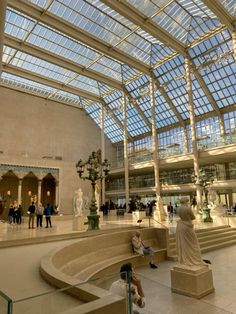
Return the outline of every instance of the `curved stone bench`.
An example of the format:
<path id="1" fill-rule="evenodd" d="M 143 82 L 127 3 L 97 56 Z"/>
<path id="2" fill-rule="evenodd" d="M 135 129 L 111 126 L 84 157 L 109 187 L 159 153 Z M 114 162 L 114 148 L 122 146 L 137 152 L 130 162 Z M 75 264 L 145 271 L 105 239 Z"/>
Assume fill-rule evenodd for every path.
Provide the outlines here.
<path id="1" fill-rule="evenodd" d="M 109 301 L 110 311 L 114 312 L 117 305 L 120 314 L 121 310 L 121 306 L 125 306 L 124 299 L 113 295 L 108 291 L 85 282 L 97 278 L 103 278 L 110 273 L 118 273 L 121 265 L 126 262 L 132 262 L 135 267 L 141 266 L 148 263 L 148 257 L 143 258 L 133 252 L 131 242 L 131 238 L 136 230 L 129 230 L 127 231 L 122 231 L 105 234 L 83 239 L 70 245 L 66 245 L 55 250 L 42 258 L 40 269 L 42 276 L 49 282 L 55 286 L 60 288 L 72 285 L 79 285 L 70 289 L 69 293 L 76 296 L 82 301 L 91 303 L 90 306 L 86 304 L 80 306 L 80 313 L 90 313 L 88 312 L 81 312 L 83 306 L 86 307 L 94 306 L 94 301 L 101 305 L 105 299 Z M 140 229 L 143 241 L 148 245 L 153 247 L 155 254 L 155 259 L 159 262 L 165 260 L 167 256 L 166 249 L 167 229 L 147 228 L 145 229 Z M 106 313 L 103 307 L 100 313 Z"/>

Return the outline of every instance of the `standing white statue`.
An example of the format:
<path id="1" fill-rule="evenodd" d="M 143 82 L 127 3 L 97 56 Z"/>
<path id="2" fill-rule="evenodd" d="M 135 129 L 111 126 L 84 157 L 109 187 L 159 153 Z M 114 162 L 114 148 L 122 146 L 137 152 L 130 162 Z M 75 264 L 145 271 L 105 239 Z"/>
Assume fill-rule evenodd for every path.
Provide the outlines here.
<path id="1" fill-rule="evenodd" d="M 179 215 L 180 219 L 177 224 L 176 233 L 176 242 L 178 261 L 179 264 L 189 266 L 202 266 L 206 265 L 207 260 L 202 260 L 200 248 L 196 234 L 194 230 L 194 226 L 192 222 L 195 218 L 195 216 L 189 204 L 189 201 L 187 197 L 185 197 L 179 200 L 181 205 L 177 210 L 177 214 Z"/>
<path id="2" fill-rule="evenodd" d="M 74 231 L 84 231 L 85 229 L 84 221 L 83 204 L 83 193 L 80 187 L 75 193 L 73 200 L 73 216 L 72 227 Z"/>
<path id="3" fill-rule="evenodd" d="M 73 205 L 74 217 L 83 216 L 83 193 L 80 187 L 75 193 L 73 201 Z"/>

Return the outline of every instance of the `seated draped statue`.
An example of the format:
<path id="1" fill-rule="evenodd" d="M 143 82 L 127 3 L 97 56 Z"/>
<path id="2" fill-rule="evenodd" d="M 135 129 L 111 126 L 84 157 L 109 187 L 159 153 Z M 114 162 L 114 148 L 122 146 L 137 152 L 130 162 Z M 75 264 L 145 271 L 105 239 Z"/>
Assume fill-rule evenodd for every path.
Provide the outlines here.
<path id="1" fill-rule="evenodd" d="M 194 230 L 194 226 L 192 222 L 195 218 L 195 216 L 189 204 L 189 201 L 187 197 L 180 199 L 181 206 L 177 210 L 177 214 L 179 215 L 180 219 L 177 224 L 176 233 L 176 243 L 178 262 L 181 265 L 190 266 L 203 266 L 210 262 L 202 259 L 201 254 L 200 248 L 196 234 Z"/>
<path id="2" fill-rule="evenodd" d="M 80 187 L 75 193 L 73 201 L 73 205 L 74 217 L 83 216 L 83 193 Z"/>

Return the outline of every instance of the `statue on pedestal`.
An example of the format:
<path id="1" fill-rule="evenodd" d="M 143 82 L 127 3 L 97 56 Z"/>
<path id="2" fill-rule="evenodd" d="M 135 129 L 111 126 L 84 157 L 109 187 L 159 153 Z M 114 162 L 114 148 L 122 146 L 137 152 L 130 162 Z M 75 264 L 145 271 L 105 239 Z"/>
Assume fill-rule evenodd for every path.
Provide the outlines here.
<path id="1" fill-rule="evenodd" d="M 180 199 L 181 206 L 177 210 L 177 214 L 179 215 L 180 219 L 177 224 L 176 233 L 176 243 L 178 262 L 180 265 L 191 266 L 202 266 L 206 265 L 206 262 L 202 260 L 200 248 L 196 234 L 194 230 L 194 226 L 192 222 L 195 218 L 195 216 L 189 204 L 189 201 L 187 197 Z"/>
<path id="2" fill-rule="evenodd" d="M 80 187 L 75 193 L 73 200 L 73 230 L 76 230 L 81 231 L 85 230 L 84 223 L 83 204 L 83 193 Z"/>
<path id="3" fill-rule="evenodd" d="M 73 201 L 73 207 L 74 217 L 83 216 L 83 193 L 80 187 L 75 193 Z"/>
<path id="4" fill-rule="evenodd" d="M 153 211 L 153 218 L 158 221 L 164 221 L 165 219 L 164 207 L 163 206 L 162 198 L 161 198 L 158 194 L 157 199 L 156 205 Z"/>

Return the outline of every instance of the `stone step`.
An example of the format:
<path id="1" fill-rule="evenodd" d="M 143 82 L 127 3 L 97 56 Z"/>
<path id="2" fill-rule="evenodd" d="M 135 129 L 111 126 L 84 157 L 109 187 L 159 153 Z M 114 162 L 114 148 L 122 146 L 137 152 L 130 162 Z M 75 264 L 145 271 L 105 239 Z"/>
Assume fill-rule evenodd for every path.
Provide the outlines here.
<path id="1" fill-rule="evenodd" d="M 236 230 L 232 228 L 230 229 L 221 231 L 215 232 L 217 231 L 211 232 L 209 232 L 209 234 L 206 233 L 198 235 L 200 234 L 197 233 L 196 232 L 199 243 L 200 243 L 204 242 L 208 240 L 222 238 L 223 236 L 227 236 L 234 235 L 236 234 Z M 175 243 L 176 239 L 172 237 L 171 241 L 169 243 L 169 248 L 172 249 L 175 247 Z"/>
<path id="2" fill-rule="evenodd" d="M 208 229 L 202 229 L 196 230 L 196 233 L 202 253 L 206 252 L 231 245 L 232 245 L 236 244 L 236 229 L 228 226 L 223 226 L 221 227 L 216 227 Z M 176 250 L 175 235 L 171 234 L 170 238 L 168 254 L 168 259 L 172 260 L 176 260 L 177 256 Z"/>

